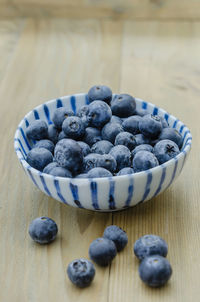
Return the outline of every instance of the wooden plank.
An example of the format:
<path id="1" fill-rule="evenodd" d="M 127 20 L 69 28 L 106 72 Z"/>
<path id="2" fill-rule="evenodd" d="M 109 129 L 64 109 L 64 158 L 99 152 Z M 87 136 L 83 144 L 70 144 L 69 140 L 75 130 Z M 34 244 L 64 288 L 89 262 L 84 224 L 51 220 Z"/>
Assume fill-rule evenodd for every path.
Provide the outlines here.
<path id="1" fill-rule="evenodd" d="M 128 247 L 116 259 L 111 267 L 109 293 L 109 301 L 120 301 L 127 302 L 135 300 L 139 302 L 148 301 L 194 301 L 198 299 L 200 293 L 198 276 L 200 268 L 198 257 L 200 244 L 198 239 L 200 235 L 199 202 L 200 187 L 199 172 L 199 153 L 200 147 L 198 123 L 200 106 L 199 95 L 199 80 L 200 68 L 197 63 L 199 58 L 200 46 L 199 39 L 200 23 L 178 23 L 172 22 L 166 23 L 150 22 L 126 22 L 124 32 L 122 59 L 122 68 L 120 90 L 134 95 L 156 104 L 172 113 L 189 126 L 193 135 L 193 150 L 180 177 L 166 192 L 146 203 L 130 210 L 113 214 L 113 223 L 118 225 L 127 230 L 129 241 Z M 172 264 L 173 270 L 172 278 L 167 286 L 159 290 L 151 290 L 141 282 L 138 275 L 138 263 L 133 254 L 133 243 L 141 236 L 148 233 L 158 234 L 168 242 L 169 248 L 168 258 Z"/>
<path id="2" fill-rule="evenodd" d="M 1 247 L 0 268 L 1 272 L 0 279 L 1 286 L 0 301 L 90 301 L 92 296 L 95 301 L 106 301 L 108 293 L 109 268 L 105 269 L 97 268 L 96 280 L 91 287 L 82 291 L 75 288 L 66 277 L 66 266 L 72 259 L 80 257 L 88 257 L 88 248 L 92 240 L 102 235 L 105 226 L 111 223 L 111 214 L 96 213 L 67 207 L 46 196 L 32 185 L 24 174 L 17 160 L 12 147 L 15 128 L 24 114 L 40 103 L 50 98 L 76 92 L 85 91 L 95 83 L 105 83 L 117 90 L 119 83 L 121 31 L 122 27 L 120 22 L 99 22 L 94 20 L 84 21 L 52 20 L 27 20 L 18 41 L 16 49 L 3 80 L 0 84 L 0 99 L 1 105 L 0 116 L 1 128 L 0 126 L 1 148 L 0 168 L 1 172 L 0 185 L 1 189 L 0 194 L 1 205 L 0 210 Z M 39 246 L 31 241 L 28 234 L 28 226 L 32 219 L 42 215 L 51 216 L 57 223 L 59 228 L 59 234 L 56 242 L 47 246 Z"/>
<path id="3" fill-rule="evenodd" d="M 191 20 L 200 18 L 200 4 L 199 0 L 189 0 L 191 1 L 183 0 L 129 0 L 109 0 L 111 1 L 104 0 L 100 1 L 88 0 L 78 0 L 74 1 L 70 0 L 60 0 L 56 1 L 50 0 L 43 1 L 35 0 L 13 0 L 12 2 L 8 0 L 0 0 L 0 17 L 26 16 L 31 17 L 46 17 L 48 16 L 74 18 L 114 18 L 127 20 L 128 19 L 151 19 L 149 20 L 159 19 L 163 20 L 170 19 L 178 19 L 182 20 L 184 19 Z"/>

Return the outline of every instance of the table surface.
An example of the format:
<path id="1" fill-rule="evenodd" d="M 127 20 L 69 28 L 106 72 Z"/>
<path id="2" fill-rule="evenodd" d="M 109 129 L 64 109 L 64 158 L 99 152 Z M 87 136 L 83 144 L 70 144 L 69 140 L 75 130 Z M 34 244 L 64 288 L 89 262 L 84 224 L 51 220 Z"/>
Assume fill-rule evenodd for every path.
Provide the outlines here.
<path id="1" fill-rule="evenodd" d="M 200 293 L 199 280 L 200 263 L 199 259 L 200 239 L 200 205 L 199 201 L 200 189 L 199 167 L 200 163 L 199 117 L 200 105 L 200 68 L 199 64 L 200 44 L 199 36 L 200 22 L 181 22 L 93 20 L 35 19 L 34 18 L 0 20 L 0 124 L 1 147 L 0 152 L 0 239 L 0 281 L 1 285 L 0 300 L 5 302 L 72 301 L 118 302 L 143 301 L 179 301 L 183 302 L 198 301 Z M 146 203 L 124 211 L 113 213 L 99 213 L 68 207 L 48 197 L 34 187 L 25 175 L 17 160 L 13 147 L 13 138 L 16 127 L 23 116 L 34 107 L 52 98 L 78 92 L 85 92 L 93 85 L 98 83 L 107 84 L 115 92 L 126 92 L 154 103 L 172 113 L 185 123 L 190 128 L 193 135 L 193 148 L 183 171 L 179 178 L 166 192 Z M 91 241 L 102 235 L 104 228 L 111 224 L 116 224 L 127 231 L 129 242 L 125 250 L 117 255 L 111 266 L 107 268 L 96 267 L 96 276 L 92 286 L 83 290 L 77 289 L 66 278 L 66 268 L 68 263 L 75 258 L 88 257 L 88 248 Z M 173 274 L 169 283 L 161 289 L 151 289 L 144 285 L 138 277 L 138 263 L 133 254 L 133 243 L 141 236 L 149 233 L 158 234 L 166 240 L 169 246 L 168 258 L 173 268 Z M 28 237 L 28 224 L 35 218 L 43 215 L 49 216 L 57 222 L 59 230 L 58 236 L 55 242 L 46 246 L 37 245 Z"/>

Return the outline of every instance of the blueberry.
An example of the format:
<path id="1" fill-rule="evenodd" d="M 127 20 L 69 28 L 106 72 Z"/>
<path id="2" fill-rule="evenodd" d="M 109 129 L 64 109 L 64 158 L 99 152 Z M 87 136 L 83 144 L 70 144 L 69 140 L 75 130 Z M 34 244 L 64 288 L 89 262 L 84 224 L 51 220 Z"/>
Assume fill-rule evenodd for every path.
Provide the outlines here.
<path id="1" fill-rule="evenodd" d="M 183 142 L 183 137 L 181 135 L 176 129 L 172 128 L 164 128 L 161 133 L 159 137 L 159 140 L 170 140 L 174 142 L 178 145 L 179 149 L 181 149 Z"/>
<path id="2" fill-rule="evenodd" d="M 67 169 L 62 167 L 53 167 L 48 174 L 55 176 L 64 177 L 71 178 L 72 176 L 71 172 Z"/>
<path id="3" fill-rule="evenodd" d="M 131 116 L 127 118 L 123 121 L 122 126 L 125 132 L 126 131 L 132 133 L 134 135 L 139 133 L 140 132 L 139 129 L 139 122 L 141 119 L 141 117 L 139 116 Z"/>
<path id="4" fill-rule="evenodd" d="M 48 126 L 48 136 L 49 140 L 50 140 L 55 144 L 58 142 L 59 130 L 52 124 Z"/>
<path id="5" fill-rule="evenodd" d="M 119 227 L 115 225 L 111 225 L 107 227 L 106 228 L 104 232 L 103 237 L 112 240 L 114 242 L 118 252 L 119 252 L 124 249 L 124 248 L 127 244 L 128 243 L 128 239 L 127 235 L 125 231 Z"/>
<path id="6" fill-rule="evenodd" d="M 139 129 L 142 134 L 147 137 L 151 139 L 153 139 L 157 138 L 160 134 L 162 130 L 162 125 L 160 117 L 157 115 L 148 114 L 148 115 L 143 116 L 139 122 Z"/>
<path id="7" fill-rule="evenodd" d="M 101 237 L 96 239 L 90 244 L 89 251 L 89 255 L 92 260 L 96 263 L 101 266 L 106 266 L 110 264 L 115 257 L 117 253 L 117 250 L 115 245 L 113 241 L 106 238 Z"/>
<path id="8" fill-rule="evenodd" d="M 158 287 L 162 286 L 167 283 L 167 282 L 170 278 L 172 274 L 172 270 L 171 266 L 169 262 L 166 258 L 163 257 L 158 255 L 154 255 L 146 258 L 142 261 L 139 267 L 139 273 L 141 280 L 149 286 L 152 287 Z"/>
<path id="9" fill-rule="evenodd" d="M 113 176 L 111 172 L 104 168 L 100 167 L 97 167 L 92 169 L 88 172 L 87 176 L 88 178 L 92 178 L 107 177 L 111 177 Z"/>
<path id="10" fill-rule="evenodd" d="M 85 128 L 89 126 L 89 123 L 87 119 L 87 115 L 89 110 L 89 106 L 87 105 L 85 105 L 80 108 L 79 109 L 77 112 L 77 116 L 80 117 L 83 123 Z"/>
<path id="11" fill-rule="evenodd" d="M 83 156 L 85 157 L 86 156 L 90 153 L 91 153 L 91 149 L 90 149 L 89 145 L 82 141 L 77 141 L 77 142 L 81 148 Z"/>
<path id="12" fill-rule="evenodd" d="M 117 135 L 118 134 L 123 131 L 123 130 L 122 126 L 118 123 L 108 122 L 110 123 L 107 123 L 102 129 L 102 133 L 101 131 L 102 137 L 103 140 L 107 140 L 109 141 L 113 144 Z"/>
<path id="13" fill-rule="evenodd" d="M 139 151 L 134 157 L 132 163 L 134 171 L 135 172 L 139 172 L 147 170 L 155 167 L 159 165 L 159 163 L 157 159 L 154 154 L 148 151 Z"/>
<path id="14" fill-rule="evenodd" d="M 133 158 L 135 155 L 135 154 L 139 152 L 140 151 L 148 151 L 152 153 L 153 153 L 154 149 L 151 145 L 147 144 L 142 144 L 140 145 L 135 147 L 135 148 L 131 153 Z"/>
<path id="15" fill-rule="evenodd" d="M 167 121 L 163 116 L 159 116 L 162 124 L 162 128 L 165 129 L 163 128 L 168 128 L 169 126 L 168 122 Z"/>
<path id="16" fill-rule="evenodd" d="M 33 149 L 29 151 L 27 155 L 27 159 L 26 159 L 29 165 L 34 168 L 40 171 L 42 171 L 47 165 L 53 161 L 53 157 L 52 153 L 48 150 L 44 148 L 33 148 Z"/>
<path id="17" fill-rule="evenodd" d="M 76 175 L 75 179 L 76 178 L 88 178 L 88 174 L 86 173 L 83 173 Z"/>
<path id="18" fill-rule="evenodd" d="M 76 173 L 80 170 L 81 170 L 83 161 L 83 157 L 81 148 L 77 142 L 71 139 L 62 139 L 56 144 L 54 152 L 55 161 L 57 162 L 59 166 L 63 167 L 70 170 L 71 172 Z"/>
<path id="19" fill-rule="evenodd" d="M 110 120 L 110 122 L 115 123 L 119 123 L 121 125 L 123 121 L 122 120 L 122 119 L 117 116 L 113 115 L 112 116 Z"/>
<path id="20" fill-rule="evenodd" d="M 137 115 L 141 117 L 142 117 L 148 114 L 149 112 L 145 109 L 136 109 L 135 111 L 135 115 Z"/>
<path id="21" fill-rule="evenodd" d="M 78 139 L 82 138 L 85 132 L 85 128 L 83 123 L 81 119 L 82 118 L 80 118 L 76 116 L 70 116 L 64 120 L 62 125 L 62 129 L 66 135 L 70 138 L 74 139 Z"/>
<path id="22" fill-rule="evenodd" d="M 131 150 L 135 148 L 136 146 L 136 141 L 134 135 L 128 132 L 122 132 L 118 134 L 115 139 L 115 145 L 123 145 L 130 149 Z"/>
<path id="23" fill-rule="evenodd" d="M 92 153 L 88 154 L 85 158 L 84 156 L 83 168 L 84 172 L 87 172 L 92 169 L 96 167 L 100 167 L 102 162 L 102 155 L 94 153 Z"/>
<path id="24" fill-rule="evenodd" d="M 112 114 L 110 107 L 104 102 L 102 101 L 96 100 L 98 101 L 93 101 L 89 106 L 88 110 L 87 119 L 90 125 L 91 126 L 99 128 L 101 128 L 107 123 L 110 121 Z"/>
<path id="25" fill-rule="evenodd" d="M 29 125 L 26 131 L 26 133 L 27 137 L 31 139 L 38 140 L 44 139 L 48 137 L 48 127 L 45 121 L 41 120 L 35 120 Z"/>
<path id="26" fill-rule="evenodd" d="M 134 114 L 136 106 L 135 100 L 131 95 L 125 94 L 120 94 L 115 96 L 111 103 L 111 109 L 113 114 L 122 118 L 124 117 L 128 117 Z"/>
<path id="27" fill-rule="evenodd" d="M 129 174 L 133 174 L 134 172 L 134 170 L 133 169 L 129 167 L 126 167 L 122 169 L 117 173 L 117 176 L 125 175 Z"/>
<path id="28" fill-rule="evenodd" d="M 144 259 L 146 257 L 154 255 L 159 255 L 165 257 L 167 257 L 166 256 L 168 252 L 168 247 L 166 242 L 160 237 L 156 235 L 148 234 L 150 235 L 145 235 L 141 237 L 135 242 L 134 247 L 134 253 L 136 257 L 140 260 Z"/>
<path id="29" fill-rule="evenodd" d="M 157 143 L 154 147 L 154 153 L 158 160 L 160 164 L 162 164 L 167 161 L 173 158 L 179 154 L 180 152 L 178 147 L 176 143 L 170 140 L 169 140 L 165 139 L 167 140 L 162 140 Z"/>
<path id="30" fill-rule="evenodd" d="M 95 270 L 94 266 L 89 260 L 81 258 L 82 259 L 77 259 L 73 261 L 68 265 L 67 269 L 67 273 L 69 278 L 73 284 L 81 288 L 83 288 L 89 286 L 94 278 L 95 274 Z"/>
<path id="31" fill-rule="evenodd" d="M 137 146 L 141 145 L 142 144 L 151 144 L 151 140 L 143 135 L 144 134 L 136 134 L 135 137 L 136 142 Z"/>
<path id="32" fill-rule="evenodd" d="M 101 154 L 100 166 L 108 170 L 113 173 L 113 171 L 114 173 L 117 167 L 117 163 L 114 157 L 109 154 L 103 154 L 102 156 Z"/>
<path id="33" fill-rule="evenodd" d="M 92 145 L 101 140 L 101 131 L 99 129 L 91 127 L 87 127 L 85 130 L 85 135 L 83 140 L 91 147 Z"/>
<path id="34" fill-rule="evenodd" d="M 61 131 L 58 136 L 58 141 L 59 141 L 65 138 L 69 138 L 68 137 L 65 133 L 64 131 Z"/>
<path id="35" fill-rule="evenodd" d="M 74 115 L 73 111 L 68 109 L 65 107 L 59 107 L 61 108 L 57 108 L 54 112 L 52 119 L 53 122 L 56 127 L 56 128 L 61 129 L 62 129 L 62 126 L 63 122 L 67 117 L 72 116 Z"/>
<path id="36" fill-rule="evenodd" d="M 52 218 L 44 217 L 45 216 L 34 219 L 29 226 L 29 233 L 32 239 L 36 242 L 42 244 L 46 244 L 52 242 L 55 238 L 57 234 L 58 230 L 57 225 L 54 220 L 50 219 Z"/>
<path id="37" fill-rule="evenodd" d="M 52 153 L 54 152 L 54 144 L 51 140 L 45 139 L 38 141 L 34 146 L 33 148 L 44 148 L 48 150 Z"/>
<path id="38" fill-rule="evenodd" d="M 100 85 L 95 85 L 97 86 L 93 86 L 88 92 L 88 98 L 90 103 L 96 100 L 100 100 L 106 102 L 108 105 L 111 102 L 112 98 L 112 92 L 110 88 L 106 86 Z"/>
<path id="39" fill-rule="evenodd" d="M 102 140 L 94 144 L 91 148 L 91 152 L 101 154 L 108 154 L 113 146 L 114 145 L 110 142 L 106 140 Z"/>
<path id="40" fill-rule="evenodd" d="M 50 174 L 50 172 L 53 168 L 58 167 L 59 167 L 57 163 L 58 162 L 52 162 L 50 163 L 46 166 L 45 167 L 43 170 L 43 173 Z"/>
<path id="41" fill-rule="evenodd" d="M 121 145 L 117 145 L 110 150 L 109 154 L 113 156 L 115 159 L 117 163 L 117 171 L 121 170 L 121 169 L 126 167 L 131 166 L 131 154 L 129 149 L 125 146 Z"/>

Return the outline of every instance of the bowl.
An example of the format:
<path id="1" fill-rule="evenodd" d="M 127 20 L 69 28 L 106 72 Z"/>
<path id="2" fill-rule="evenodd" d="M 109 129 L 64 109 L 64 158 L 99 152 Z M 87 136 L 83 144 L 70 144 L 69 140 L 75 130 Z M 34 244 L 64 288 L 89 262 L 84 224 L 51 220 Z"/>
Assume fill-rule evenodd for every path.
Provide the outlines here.
<path id="1" fill-rule="evenodd" d="M 164 117 L 168 122 L 170 127 L 177 129 L 180 132 L 184 139 L 182 150 L 176 157 L 161 165 L 146 171 L 128 175 L 88 179 L 55 177 L 41 172 L 31 167 L 26 161 L 26 157 L 28 152 L 32 147 L 34 143 L 26 137 L 26 129 L 30 123 L 37 119 L 41 119 L 50 124 L 54 110 L 60 107 L 65 106 L 73 110 L 75 114 L 77 109 L 88 103 L 87 94 L 82 93 L 69 96 L 65 96 L 58 99 L 51 100 L 37 107 L 28 113 L 20 122 L 15 133 L 14 140 L 14 146 L 18 159 L 27 175 L 36 187 L 49 196 L 67 205 L 97 211 L 113 211 L 120 210 L 131 207 L 144 202 L 156 196 L 168 188 L 175 180 L 181 172 L 185 163 L 191 148 L 192 137 L 188 128 L 179 120 L 162 109 L 148 102 L 136 98 L 136 109 L 146 109 L 149 113 L 158 114 Z"/>

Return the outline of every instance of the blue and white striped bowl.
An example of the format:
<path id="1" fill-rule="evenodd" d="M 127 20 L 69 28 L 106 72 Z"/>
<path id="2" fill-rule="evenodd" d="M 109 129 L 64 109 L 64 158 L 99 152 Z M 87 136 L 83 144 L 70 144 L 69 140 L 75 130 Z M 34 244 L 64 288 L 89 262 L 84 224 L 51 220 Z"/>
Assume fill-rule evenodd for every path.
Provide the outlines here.
<path id="1" fill-rule="evenodd" d="M 27 139 L 26 134 L 26 129 L 30 123 L 37 119 L 41 119 L 50 124 L 54 110 L 59 107 L 65 106 L 75 111 L 83 105 L 88 103 L 87 94 L 78 94 L 71 96 L 65 96 L 61 98 L 49 101 L 37 107 L 25 116 L 17 128 L 14 139 L 14 147 L 18 158 L 24 170 L 33 183 L 37 187 L 49 196 L 54 198 L 67 205 L 82 208 L 99 211 L 112 211 L 124 209 L 146 201 L 154 197 L 168 188 L 180 173 L 191 148 L 192 137 L 188 128 L 178 119 L 152 104 L 136 98 L 137 109 L 145 108 L 150 113 L 162 115 L 166 119 L 171 127 L 175 128 L 181 133 L 184 138 L 183 148 L 180 154 L 171 160 L 161 165 L 150 170 L 130 175 L 118 176 L 107 178 L 83 179 L 75 179 L 56 177 L 40 172 L 29 165 L 26 161 L 26 155 L 33 145 L 35 143 Z"/>

